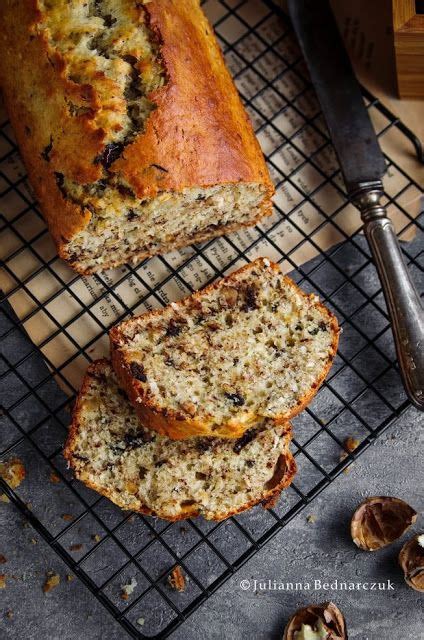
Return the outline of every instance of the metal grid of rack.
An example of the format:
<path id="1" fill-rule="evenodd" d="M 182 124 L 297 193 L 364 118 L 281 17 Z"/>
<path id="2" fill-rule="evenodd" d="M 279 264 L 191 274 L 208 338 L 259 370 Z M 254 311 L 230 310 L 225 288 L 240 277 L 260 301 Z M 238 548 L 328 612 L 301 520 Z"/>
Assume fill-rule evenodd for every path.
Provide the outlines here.
<path id="1" fill-rule="evenodd" d="M 0 240 L 9 249 L 0 266 L 13 283 L 1 303 L 0 366 L 0 400 L 2 404 L 2 460 L 17 456 L 25 462 L 31 482 L 25 493 L 13 491 L 1 480 L 2 488 L 36 529 L 133 638 L 165 638 L 346 468 L 409 406 L 400 383 L 385 305 L 366 244 L 360 233 L 359 218 L 346 199 L 336 159 L 289 24 L 265 3 L 258 0 L 208 0 L 205 5 L 264 149 L 277 190 L 275 215 L 252 230 L 213 241 L 167 256 L 154 259 L 162 275 L 154 284 L 147 277 L 149 262 L 91 278 L 92 300 L 82 301 L 78 295 L 79 276 L 64 271 L 57 256 L 40 249 L 48 233 L 27 187 L 8 122 L 0 123 Z M 218 524 L 199 519 L 181 524 L 125 513 L 77 482 L 67 469 L 60 454 L 76 389 L 65 372 L 76 358 L 88 365 L 95 347 L 108 333 L 96 310 L 104 299 L 117 307 L 117 320 L 139 309 L 141 303 L 163 305 L 170 295 L 181 295 L 196 288 L 189 274 L 202 272 L 205 284 L 259 255 L 267 255 L 288 267 L 293 278 L 306 290 L 316 292 L 337 315 L 344 333 L 332 372 L 313 403 L 294 422 L 294 449 L 299 469 L 297 479 L 272 510 L 257 508 Z M 385 192 L 389 203 L 403 218 L 401 233 L 422 233 L 422 219 L 413 219 L 401 205 L 403 195 L 420 187 L 387 156 L 388 173 L 396 177 L 396 191 Z M 420 154 L 419 141 L 373 97 L 365 93 L 369 110 L 377 112 L 382 123 L 378 133 L 381 139 L 394 128 L 409 138 Z M 402 245 L 405 257 L 416 278 L 422 282 L 423 254 L 414 242 Z M 49 330 L 35 347 L 25 336 L 30 322 L 41 312 Z M 50 307 L 65 292 L 76 308 L 71 318 L 63 324 Z M 60 334 L 73 346 L 69 356 L 57 365 L 47 349 Z M 188 579 L 183 594 L 169 588 L 167 577 L 178 564 Z M 73 323 L 84 318 L 94 326 L 83 345 L 72 331 Z M 11 310 L 17 293 L 24 293 L 30 304 L 19 321 Z M 131 304 L 122 299 L 120 288 L 130 277 L 136 284 L 137 297 Z M 340 461 L 346 437 L 354 435 L 360 441 L 357 448 Z M 47 275 L 55 285 L 40 293 L 35 285 L 38 277 Z M 324 252 L 322 234 L 331 230 L 338 243 Z M 122 585 L 135 579 L 136 586 L 129 599 L 122 599 Z M 25 273 L 15 267 L 23 251 L 27 256 Z M 346 216 L 357 216 L 355 230 L 345 228 Z M 17 351 L 15 345 L 19 336 L 25 347 Z M 315 258 L 303 265 L 305 252 Z"/>

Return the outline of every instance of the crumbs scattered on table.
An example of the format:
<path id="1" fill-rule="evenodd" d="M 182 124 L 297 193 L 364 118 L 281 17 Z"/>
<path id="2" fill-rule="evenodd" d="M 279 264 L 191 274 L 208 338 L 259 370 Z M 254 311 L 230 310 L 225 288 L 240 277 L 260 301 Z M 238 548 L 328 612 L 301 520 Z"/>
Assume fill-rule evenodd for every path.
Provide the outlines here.
<path id="1" fill-rule="evenodd" d="M 92 540 L 97 543 L 98 542 L 100 542 L 102 538 L 101 538 L 100 534 L 96 534 L 98 533 L 94 534 L 91 537 Z"/>
<path id="2" fill-rule="evenodd" d="M 63 515 L 61 516 L 64 521 L 69 522 L 74 520 L 74 516 L 72 514 L 66 513 L 65 514 L 61 514 Z"/>
<path id="3" fill-rule="evenodd" d="M 61 482 L 61 480 L 60 478 L 54 470 L 52 470 L 50 476 L 50 482 L 54 483 L 56 484 Z"/>
<path id="4" fill-rule="evenodd" d="M 179 592 L 185 591 L 186 583 L 181 567 L 178 565 L 176 565 L 168 577 L 168 583 L 171 588 Z"/>
<path id="5" fill-rule="evenodd" d="M 77 544 L 74 544 L 70 545 L 69 550 L 74 552 L 79 551 L 83 548 L 83 544 L 81 543 Z"/>
<path id="6" fill-rule="evenodd" d="M 13 610 L 9 609 L 10 610 L 7 610 L 5 614 L 6 618 L 10 620 L 11 619 L 14 617 L 14 613 Z"/>
<path id="7" fill-rule="evenodd" d="M 74 580 L 75 576 L 72 574 L 67 574 L 66 577 L 67 582 L 72 582 Z"/>
<path id="8" fill-rule="evenodd" d="M 11 458 L 10 460 L 0 463 L 0 477 L 7 482 L 11 489 L 17 489 L 25 478 L 26 474 L 25 468 L 23 462 L 18 458 Z M 2 493 L 0 497 L 1 501 L 7 503 L 11 500 L 5 494 Z"/>
<path id="9" fill-rule="evenodd" d="M 345 439 L 344 443 L 344 447 L 346 448 L 348 452 L 352 452 L 358 447 L 360 443 L 359 439 L 350 436 Z"/>
<path id="10" fill-rule="evenodd" d="M 50 592 L 53 589 L 59 585 L 60 581 L 60 577 L 59 575 L 54 573 L 54 572 L 49 571 L 46 575 L 46 580 L 43 586 L 43 592 L 46 593 Z"/>
<path id="11" fill-rule="evenodd" d="M 309 514 L 306 518 L 306 519 L 308 523 L 313 524 L 316 522 L 317 518 L 314 514 Z"/>
<path id="12" fill-rule="evenodd" d="M 145 622 L 145 619 L 141 617 L 136 620 L 138 621 L 136 621 L 139 626 L 143 626 Z"/>
<path id="13" fill-rule="evenodd" d="M 0 554 L 0 564 L 5 564 L 7 561 L 6 557 L 2 554 Z"/>
<path id="14" fill-rule="evenodd" d="M 6 575 L 4 574 L 0 574 L 0 589 L 2 589 L 6 588 Z"/>
<path id="15" fill-rule="evenodd" d="M 350 436 L 345 439 L 343 445 L 345 449 L 340 454 L 339 460 L 342 462 L 347 458 L 349 453 L 353 452 L 360 444 L 360 440 L 351 436 Z M 347 467 L 344 471 L 344 473 L 348 473 L 352 467 L 353 463 Z"/>
<path id="16" fill-rule="evenodd" d="M 132 576 L 130 583 L 122 586 L 121 596 L 120 596 L 122 600 L 128 600 L 134 591 L 134 590 L 137 586 L 137 581 L 134 576 L 133 578 Z"/>

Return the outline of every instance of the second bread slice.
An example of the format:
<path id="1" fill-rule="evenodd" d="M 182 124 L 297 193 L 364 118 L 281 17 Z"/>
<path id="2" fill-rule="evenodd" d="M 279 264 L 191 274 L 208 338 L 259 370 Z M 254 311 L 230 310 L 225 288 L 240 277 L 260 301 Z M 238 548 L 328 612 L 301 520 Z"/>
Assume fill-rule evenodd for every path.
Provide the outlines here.
<path id="1" fill-rule="evenodd" d="M 240 437 L 257 419 L 266 418 L 284 422 L 297 414 L 312 398 L 327 374 L 337 349 L 339 331 L 336 318 L 312 295 L 305 294 L 268 259 L 259 259 L 211 286 L 163 309 L 130 319 L 110 332 L 113 365 L 121 385 L 125 388 L 142 422 L 170 438 L 181 439 L 196 435 L 210 435 L 222 437 Z"/>

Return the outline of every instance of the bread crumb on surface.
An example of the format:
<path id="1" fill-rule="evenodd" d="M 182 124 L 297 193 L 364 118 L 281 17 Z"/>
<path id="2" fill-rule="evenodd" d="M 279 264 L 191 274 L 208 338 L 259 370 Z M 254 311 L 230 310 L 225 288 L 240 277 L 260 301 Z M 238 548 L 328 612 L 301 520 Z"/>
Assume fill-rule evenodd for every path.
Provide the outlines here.
<path id="1" fill-rule="evenodd" d="M 137 586 L 137 581 L 135 577 L 132 577 L 130 583 L 122 586 L 121 597 L 122 600 L 128 600 L 129 598 L 132 594 Z"/>
<path id="2" fill-rule="evenodd" d="M 53 589 L 59 585 L 60 581 L 60 577 L 59 575 L 52 572 L 47 572 L 46 576 L 46 580 L 43 586 L 43 592 L 46 593 L 50 592 Z"/>
<path id="3" fill-rule="evenodd" d="M 93 534 L 91 537 L 92 541 L 96 542 L 96 543 L 101 541 L 102 538 L 101 537 L 99 534 Z"/>
<path id="4" fill-rule="evenodd" d="M 84 545 L 80 543 L 76 544 L 72 544 L 69 548 L 70 551 L 80 551 L 83 547 Z"/>
<path id="5" fill-rule="evenodd" d="M 181 567 L 178 565 L 174 567 L 174 568 L 168 577 L 168 583 L 170 587 L 176 591 L 180 592 L 184 592 L 186 587 L 186 581 L 183 573 Z"/>
<path id="6" fill-rule="evenodd" d="M 2 554 L 0 554 L 0 564 L 5 564 L 7 561 L 6 557 Z"/>
<path id="7" fill-rule="evenodd" d="M 0 477 L 7 482 L 8 485 L 13 489 L 18 488 L 24 479 L 26 475 L 26 471 L 23 462 L 18 458 L 12 458 L 5 462 L 0 463 Z"/>
<path id="8" fill-rule="evenodd" d="M 5 615 L 7 619 L 12 619 L 14 617 L 14 613 L 13 610 L 8 610 Z"/>
<path id="9" fill-rule="evenodd" d="M 6 588 L 6 575 L 4 574 L 0 574 L 0 589 L 2 589 Z"/>
<path id="10" fill-rule="evenodd" d="M 343 444 L 346 450 L 341 451 L 339 458 L 339 461 L 342 462 L 348 457 L 349 453 L 353 452 L 360 444 L 360 440 L 349 435 L 345 440 Z M 352 462 L 344 471 L 345 474 L 349 473 L 354 463 Z"/>
<path id="11" fill-rule="evenodd" d="M 351 436 L 350 436 L 345 439 L 344 443 L 344 447 L 346 448 L 349 453 L 354 451 L 359 445 L 360 444 L 360 440 Z"/>
<path id="12" fill-rule="evenodd" d="M 139 626 L 143 626 L 145 622 L 145 619 L 141 617 L 136 620 L 138 621 L 136 621 Z"/>
<path id="13" fill-rule="evenodd" d="M 67 574 L 66 578 L 67 582 L 72 582 L 74 580 L 75 576 L 72 574 Z"/>
<path id="14" fill-rule="evenodd" d="M 50 482 L 54 483 L 56 484 L 61 482 L 61 480 L 60 478 L 55 471 L 52 470 L 50 476 Z"/>
<path id="15" fill-rule="evenodd" d="M 62 516 L 61 516 L 63 520 L 69 522 L 74 520 L 74 516 L 72 514 L 64 513 L 66 514 L 62 514 Z"/>
<path id="16" fill-rule="evenodd" d="M 314 524 L 315 523 L 317 519 L 315 515 L 311 514 L 309 514 L 306 519 L 308 523 Z"/>

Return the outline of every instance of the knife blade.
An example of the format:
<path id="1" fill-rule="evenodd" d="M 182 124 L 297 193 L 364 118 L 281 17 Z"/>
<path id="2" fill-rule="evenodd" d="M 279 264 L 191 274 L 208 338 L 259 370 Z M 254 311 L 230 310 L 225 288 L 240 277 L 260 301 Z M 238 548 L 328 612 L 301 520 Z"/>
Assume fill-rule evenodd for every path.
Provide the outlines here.
<path id="1" fill-rule="evenodd" d="M 385 162 L 366 108 L 359 85 L 354 74 L 350 60 L 345 48 L 328 0 L 289 0 L 288 5 L 291 19 L 326 121 L 348 191 L 360 182 L 381 179 L 385 172 Z"/>
<path id="2" fill-rule="evenodd" d="M 424 310 L 420 299 L 405 263 L 393 225 L 382 202 L 384 194 L 382 179 L 385 172 L 385 162 L 356 78 L 328 0 L 288 0 L 289 13 L 327 124 L 328 128 L 339 162 L 349 196 L 361 213 L 364 232 L 369 244 L 380 279 L 390 317 L 399 364 L 405 388 L 410 399 L 419 409 L 424 410 Z"/>

